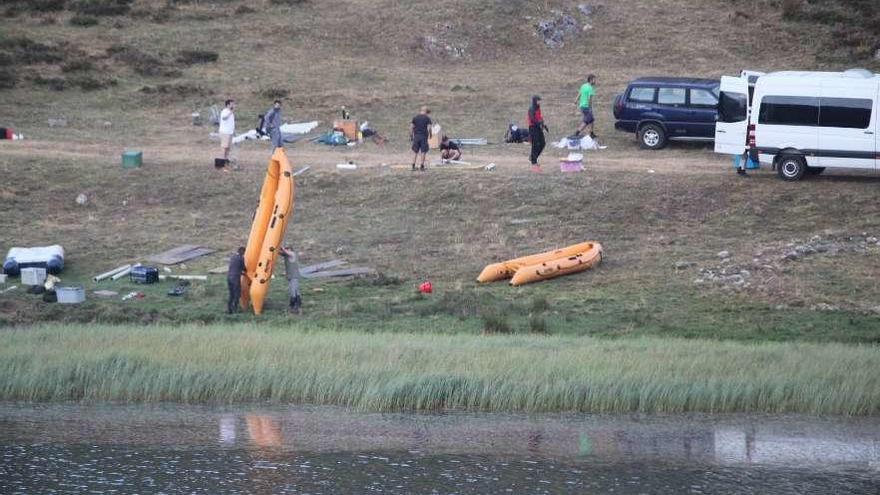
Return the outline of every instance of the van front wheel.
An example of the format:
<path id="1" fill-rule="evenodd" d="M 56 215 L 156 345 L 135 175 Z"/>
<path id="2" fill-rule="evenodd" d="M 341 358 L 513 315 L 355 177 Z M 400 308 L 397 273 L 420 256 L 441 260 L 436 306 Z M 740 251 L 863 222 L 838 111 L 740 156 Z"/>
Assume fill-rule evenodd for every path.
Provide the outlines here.
<path id="1" fill-rule="evenodd" d="M 800 156 L 790 155 L 786 155 L 779 159 L 777 166 L 777 171 L 780 178 L 787 181 L 796 181 L 801 179 L 806 172 L 807 168 L 804 158 Z"/>

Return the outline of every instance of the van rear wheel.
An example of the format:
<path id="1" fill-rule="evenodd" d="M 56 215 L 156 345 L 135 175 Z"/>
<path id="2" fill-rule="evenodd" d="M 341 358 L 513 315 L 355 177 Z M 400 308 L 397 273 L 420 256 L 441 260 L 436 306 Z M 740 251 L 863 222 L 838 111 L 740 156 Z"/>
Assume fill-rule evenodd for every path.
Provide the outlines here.
<path id="1" fill-rule="evenodd" d="M 666 143 L 666 136 L 665 132 L 661 126 L 656 124 L 645 124 L 639 128 L 638 134 L 640 145 L 642 148 L 655 150 L 663 148 Z"/>
<path id="2" fill-rule="evenodd" d="M 796 181 L 801 179 L 806 172 L 807 168 L 806 163 L 803 157 L 794 155 L 784 155 L 779 160 L 777 164 L 777 171 L 780 178 L 787 181 Z"/>

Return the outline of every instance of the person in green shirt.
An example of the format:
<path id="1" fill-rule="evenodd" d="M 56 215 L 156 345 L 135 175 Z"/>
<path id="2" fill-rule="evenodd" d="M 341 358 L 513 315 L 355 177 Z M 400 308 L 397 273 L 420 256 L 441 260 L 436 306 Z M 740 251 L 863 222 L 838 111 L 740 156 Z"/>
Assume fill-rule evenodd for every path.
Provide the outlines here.
<path id="1" fill-rule="evenodd" d="M 595 94 L 594 86 L 596 81 L 596 77 L 593 73 L 587 76 L 587 80 L 580 88 L 577 99 L 577 103 L 582 117 L 582 121 L 577 130 L 576 135 L 580 136 L 584 131 L 588 131 L 589 135 L 594 138 L 593 128 L 594 118 L 592 110 L 592 105 Z"/>

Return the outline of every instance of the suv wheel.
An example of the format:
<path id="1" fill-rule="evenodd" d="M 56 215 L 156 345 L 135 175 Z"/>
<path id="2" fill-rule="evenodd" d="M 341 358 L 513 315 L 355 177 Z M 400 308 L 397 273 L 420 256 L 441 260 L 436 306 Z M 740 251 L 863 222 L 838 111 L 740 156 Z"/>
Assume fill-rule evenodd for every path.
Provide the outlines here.
<path id="1" fill-rule="evenodd" d="M 642 148 L 655 150 L 663 148 L 666 143 L 666 134 L 662 127 L 656 124 L 645 124 L 639 128 L 638 134 L 640 145 Z"/>
<path id="2" fill-rule="evenodd" d="M 806 163 L 803 157 L 794 155 L 783 155 L 777 164 L 777 171 L 780 178 L 787 181 L 796 181 L 801 179 L 806 172 L 807 168 Z"/>

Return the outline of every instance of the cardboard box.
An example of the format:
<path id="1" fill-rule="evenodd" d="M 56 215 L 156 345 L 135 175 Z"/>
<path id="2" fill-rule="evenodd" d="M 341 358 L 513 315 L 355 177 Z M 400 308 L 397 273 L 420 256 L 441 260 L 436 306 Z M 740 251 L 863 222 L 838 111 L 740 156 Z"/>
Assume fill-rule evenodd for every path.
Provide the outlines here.
<path id="1" fill-rule="evenodd" d="M 31 286 L 42 285 L 45 281 L 47 277 L 47 273 L 45 268 L 35 268 L 21 268 L 21 284 Z"/>
<path id="2" fill-rule="evenodd" d="M 442 127 L 438 124 L 434 124 L 431 129 L 431 134 L 429 137 L 428 142 L 429 148 L 434 150 L 439 149 L 441 141 L 442 135 Z"/>
<path id="3" fill-rule="evenodd" d="M 350 141 L 357 140 L 358 129 L 358 125 L 357 121 L 353 120 L 335 120 L 333 124 L 333 128 L 336 129 L 341 130 L 346 138 Z"/>

